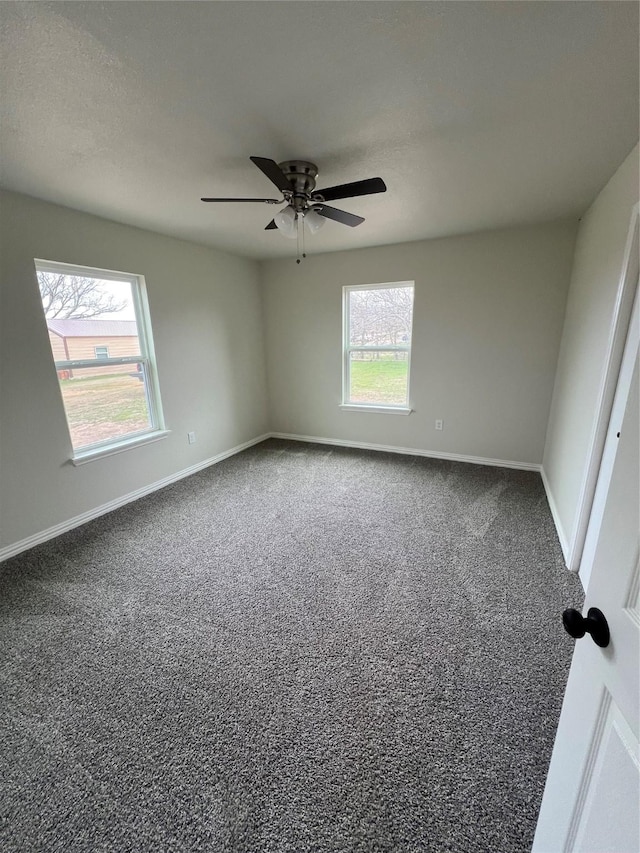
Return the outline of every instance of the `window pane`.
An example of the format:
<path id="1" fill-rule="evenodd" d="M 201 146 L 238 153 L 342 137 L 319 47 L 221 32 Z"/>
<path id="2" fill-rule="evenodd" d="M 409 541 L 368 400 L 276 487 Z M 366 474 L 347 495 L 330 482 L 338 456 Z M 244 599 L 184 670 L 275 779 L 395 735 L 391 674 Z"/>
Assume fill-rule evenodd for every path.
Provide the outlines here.
<path id="1" fill-rule="evenodd" d="M 411 339 L 413 296 L 413 287 L 391 287 L 387 288 L 357 289 L 349 291 L 349 343 L 353 346 L 374 345 L 378 346 L 395 345 L 410 345 Z"/>
<path id="2" fill-rule="evenodd" d="M 112 439 L 117 439 L 140 432 L 146 432 L 152 427 L 146 390 L 146 379 L 143 364 L 103 368 L 84 368 L 80 371 L 59 371 L 61 389 L 74 450 Z"/>
<path id="3" fill-rule="evenodd" d="M 348 402 L 370 404 L 407 405 L 408 361 L 408 352 L 351 352 L 349 361 L 350 387 L 350 397 Z"/>
<path id="4" fill-rule="evenodd" d="M 153 355 L 152 334 L 146 310 L 144 284 L 141 277 L 36 260 L 38 285 L 74 452 L 96 448 L 102 450 L 127 438 L 160 432 L 164 427 Z M 131 359 L 125 363 L 103 364 L 112 360 Z M 95 361 L 103 361 L 102 365 L 94 367 Z"/>
<path id="5" fill-rule="evenodd" d="M 106 357 L 105 353 L 112 358 L 141 355 L 131 282 L 103 280 L 86 276 L 68 275 L 52 271 L 38 270 L 38 279 L 41 297 L 46 319 L 54 361 L 81 360 Z"/>

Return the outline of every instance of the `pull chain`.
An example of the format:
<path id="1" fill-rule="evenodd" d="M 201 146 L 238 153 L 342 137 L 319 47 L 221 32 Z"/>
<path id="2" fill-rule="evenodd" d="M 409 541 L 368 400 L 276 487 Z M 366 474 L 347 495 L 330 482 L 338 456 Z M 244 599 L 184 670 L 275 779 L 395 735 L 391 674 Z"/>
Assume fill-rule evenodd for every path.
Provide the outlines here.
<path id="1" fill-rule="evenodd" d="M 301 256 L 306 259 L 305 243 L 304 215 L 298 212 L 297 217 L 297 258 L 296 263 L 301 264 Z"/>

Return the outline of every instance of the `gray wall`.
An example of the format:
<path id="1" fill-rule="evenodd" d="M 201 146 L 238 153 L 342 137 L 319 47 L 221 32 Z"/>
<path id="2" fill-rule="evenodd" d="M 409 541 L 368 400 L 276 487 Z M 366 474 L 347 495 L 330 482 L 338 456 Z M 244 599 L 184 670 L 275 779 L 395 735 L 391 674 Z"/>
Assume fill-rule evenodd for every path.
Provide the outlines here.
<path id="1" fill-rule="evenodd" d="M 539 465 L 542 458 L 577 226 L 577 222 L 558 222 L 543 225 L 309 257 L 298 266 L 293 259 L 263 262 L 265 316 L 271 429 L 276 432 L 375 444 Z M 408 416 L 341 411 L 341 286 L 414 279 L 415 294 L 410 403 L 415 412 Z M 444 431 L 435 432 L 434 419 L 444 419 Z"/>
<path id="2" fill-rule="evenodd" d="M 570 558 L 576 532 L 580 497 L 598 410 L 598 398 L 603 381 L 606 355 L 633 206 L 638 202 L 638 147 L 637 145 L 595 200 L 583 218 L 579 228 L 543 463 L 548 493 L 554 510 L 555 520 L 566 554 Z"/>
<path id="3" fill-rule="evenodd" d="M 115 223 L 11 193 L 1 193 L 0 446 L 0 547 L 8 546 L 177 473 L 265 433 L 268 429 L 259 271 L 257 262 Z M 76 467 L 69 463 L 70 442 L 38 292 L 33 260 L 37 258 L 142 274 L 146 280 L 166 425 L 172 432 L 166 439 Z M 198 442 L 189 446 L 186 433 L 194 429 Z"/>
<path id="4" fill-rule="evenodd" d="M 299 266 L 292 260 L 258 263 L 10 193 L 1 193 L 0 438 L 0 549 L 17 543 L 202 463 L 269 431 L 532 465 L 542 463 L 561 536 L 572 537 L 631 208 L 638 198 L 638 151 L 636 147 L 585 215 L 576 240 L 577 223 L 564 222 L 310 257 Z M 172 434 L 166 439 L 77 467 L 69 464 L 70 444 L 32 264 L 35 257 L 142 274 L 146 277 L 166 422 Z M 409 279 L 416 281 L 410 416 L 341 412 L 341 286 Z M 186 443 L 189 429 L 197 432 L 197 444 Z M 433 429 L 436 417 L 444 419 L 444 432 Z"/>

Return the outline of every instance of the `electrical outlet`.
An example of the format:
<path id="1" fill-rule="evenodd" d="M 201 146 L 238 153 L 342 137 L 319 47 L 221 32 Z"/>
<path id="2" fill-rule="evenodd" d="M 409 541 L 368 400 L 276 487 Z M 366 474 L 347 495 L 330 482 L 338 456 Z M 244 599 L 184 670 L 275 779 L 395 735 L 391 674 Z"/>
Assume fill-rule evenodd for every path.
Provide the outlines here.
<path id="1" fill-rule="evenodd" d="M 441 419 L 436 419 L 435 422 L 435 429 L 439 431 L 443 431 L 443 420 Z"/>
<path id="2" fill-rule="evenodd" d="M 193 431 L 191 431 L 187 433 L 188 441 L 189 444 L 192 444 L 196 442 L 196 433 Z"/>

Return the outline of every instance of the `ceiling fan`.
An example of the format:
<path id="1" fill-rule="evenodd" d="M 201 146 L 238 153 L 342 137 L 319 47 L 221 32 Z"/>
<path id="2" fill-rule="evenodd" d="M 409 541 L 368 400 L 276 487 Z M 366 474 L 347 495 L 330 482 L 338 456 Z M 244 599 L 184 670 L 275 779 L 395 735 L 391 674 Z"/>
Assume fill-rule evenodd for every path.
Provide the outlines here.
<path id="1" fill-rule="evenodd" d="M 289 160 L 278 164 L 271 159 L 251 156 L 251 160 L 272 182 L 282 193 L 281 199 L 263 198 L 202 198 L 202 202 L 260 202 L 268 204 L 286 204 L 267 225 L 265 230 L 279 229 L 285 236 L 296 237 L 300 228 L 306 223 L 311 233 L 315 233 L 324 223 L 327 218 L 351 227 L 359 225 L 364 222 L 364 218 L 328 205 L 327 201 L 385 192 L 386 186 L 383 180 L 377 177 L 339 185 L 320 190 L 314 189 L 318 172 L 317 166 L 311 162 L 300 160 Z"/>

